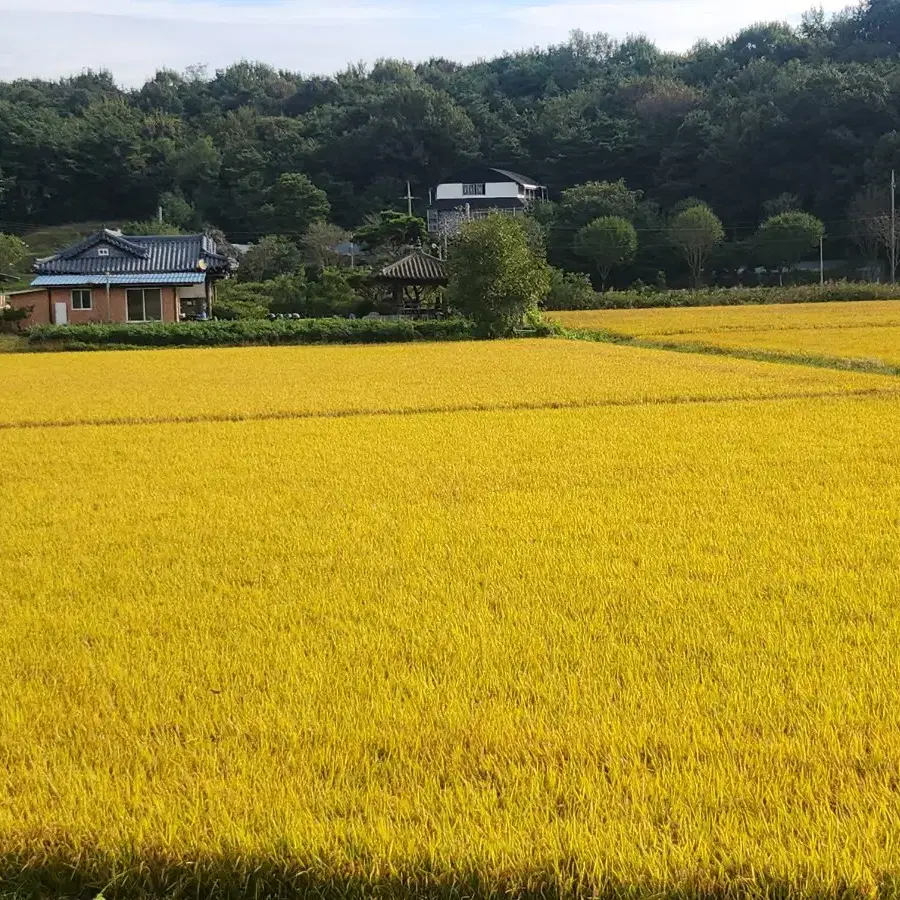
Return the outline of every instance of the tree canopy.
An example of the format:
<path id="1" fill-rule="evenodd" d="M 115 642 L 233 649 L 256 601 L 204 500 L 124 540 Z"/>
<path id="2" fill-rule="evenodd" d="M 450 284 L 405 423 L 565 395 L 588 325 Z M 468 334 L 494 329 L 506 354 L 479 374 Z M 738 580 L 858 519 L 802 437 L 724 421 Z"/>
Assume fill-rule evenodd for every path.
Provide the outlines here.
<path id="1" fill-rule="evenodd" d="M 764 264 L 771 268 L 780 270 L 799 263 L 810 250 L 817 247 L 824 236 L 825 229 L 822 221 L 804 212 L 785 212 L 770 218 L 761 226 L 757 237 L 757 241 L 760 257 Z"/>
<path id="2" fill-rule="evenodd" d="M 516 218 L 494 214 L 485 218 L 466 223 L 453 245 L 449 260 L 450 276 L 448 299 L 451 308 L 473 320 L 490 337 L 504 336 L 524 323 L 549 293 L 551 286 L 550 269 L 545 260 L 532 248 L 526 228 Z"/>
<path id="3" fill-rule="evenodd" d="M 161 70 L 139 89 L 123 89 L 107 72 L 88 72 L 56 81 L 22 79 L 0 84 L 0 229 L 20 233 L 39 226 L 87 221 L 116 222 L 152 220 L 162 205 L 166 222 L 186 230 L 214 224 L 239 243 L 252 243 L 267 234 L 283 234 L 297 241 L 321 220 L 354 230 L 371 214 L 399 207 L 409 181 L 421 216 L 430 187 L 478 163 L 521 171 L 547 185 L 557 204 L 541 213 L 552 263 L 575 269 L 574 234 L 597 217 L 616 216 L 631 221 L 642 237 L 634 275 L 652 279 L 660 269 L 684 267 L 668 238 L 663 212 L 692 196 L 712 207 L 734 241 L 749 241 L 767 216 L 804 209 L 827 224 L 829 239 L 855 247 L 848 211 L 853 198 L 872 185 L 885 185 L 900 162 L 900 1 L 866 0 L 834 16 L 810 12 L 798 27 L 761 22 L 717 43 L 701 42 L 685 54 L 666 53 L 640 37 L 622 41 L 576 32 L 564 43 L 464 65 L 437 58 L 415 65 L 388 59 L 323 77 L 276 70 L 260 62 L 241 62 L 217 72 Z"/>
<path id="4" fill-rule="evenodd" d="M 710 254 L 725 239 L 725 233 L 721 222 L 712 210 L 705 204 L 695 204 L 685 209 L 674 218 L 670 226 L 670 235 L 673 243 L 683 254 L 689 266 L 695 287 L 699 282 Z"/>
<path id="5" fill-rule="evenodd" d="M 607 281 L 612 270 L 630 264 L 635 258 L 638 248 L 638 240 L 636 230 L 630 222 L 623 218 L 615 216 L 604 216 L 596 219 L 584 226 L 576 235 L 575 244 L 576 252 L 595 267 L 601 278 L 601 286 L 605 291 Z"/>

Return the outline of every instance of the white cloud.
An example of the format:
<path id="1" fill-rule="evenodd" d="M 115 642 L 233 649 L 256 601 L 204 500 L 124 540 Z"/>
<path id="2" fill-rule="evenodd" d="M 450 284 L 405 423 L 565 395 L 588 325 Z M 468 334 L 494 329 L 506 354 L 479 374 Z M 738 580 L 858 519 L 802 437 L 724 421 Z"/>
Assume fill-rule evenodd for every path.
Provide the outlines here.
<path id="1" fill-rule="evenodd" d="M 139 83 L 163 65 L 178 70 L 199 62 L 218 69 L 240 59 L 258 59 L 279 67 L 310 73 L 334 72 L 351 62 L 389 56 L 418 60 L 436 55 L 467 61 L 509 50 L 564 40 L 573 29 L 604 31 L 620 38 L 632 33 L 646 34 L 665 49 L 684 50 L 701 37 L 718 39 L 758 20 L 779 19 L 798 21 L 809 0 L 758 0 L 752 5 L 725 3 L 720 0 L 604 0 L 575 2 L 495 0 L 491 3 L 463 0 L 448 3 L 402 0 L 340 0 L 328 3 L 311 0 L 227 0 L 121 0 L 100 6 L 95 0 L 0 0 L 3 37 L 0 46 L 0 78 L 37 76 L 56 77 L 91 68 L 109 68 L 125 85 Z M 827 0 L 828 12 L 842 8 L 845 0 Z"/>

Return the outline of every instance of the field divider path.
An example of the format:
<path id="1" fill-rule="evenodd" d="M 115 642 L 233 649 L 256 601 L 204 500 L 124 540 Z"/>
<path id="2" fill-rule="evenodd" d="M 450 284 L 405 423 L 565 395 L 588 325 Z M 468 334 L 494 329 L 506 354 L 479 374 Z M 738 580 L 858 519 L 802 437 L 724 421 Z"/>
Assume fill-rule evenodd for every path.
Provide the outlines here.
<path id="1" fill-rule="evenodd" d="M 183 416 L 119 417 L 88 419 L 0 422 L 0 432 L 7 431 L 96 427 L 148 426 L 174 424 L 202 424 L 305 420 L 408 417 L 429 415 L 598 409 L 696 405 L 758 404 L 806 399 L 843 399 L 900 398 L 900 389 L 874 387 L 839 391 L 800 391 L 777 393 L 764 396 L 735 395 L 725 396 L 698 396 L 650 397 L 634 399 L 612 398 L 577 401 L 544 401 L 503 404 L 461 404 L 453 406 L 430 406 L 411 408 L 277 411 L 254 413 L 214 413 Z"/>
<path id="2" fill-rule="evenodd" d="M 758 362 L 766 362 L 807 366 L 811 367 L 900 377 L 900 366 L 874 360 L 828 356 L 763 349 L 750 349 L 724 346 L 705 342 L 669 341 L 598 329 L 568 329 L 565 336 L 570 339 L 597 342 L 640 349 L 655 350 L 697 355 L 720 356 Z"/>

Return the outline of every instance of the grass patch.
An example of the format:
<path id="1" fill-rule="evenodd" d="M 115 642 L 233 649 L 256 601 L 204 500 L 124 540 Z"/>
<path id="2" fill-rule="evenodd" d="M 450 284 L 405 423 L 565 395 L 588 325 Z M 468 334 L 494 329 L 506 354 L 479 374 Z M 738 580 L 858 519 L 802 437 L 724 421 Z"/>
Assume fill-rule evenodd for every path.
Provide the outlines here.
<path id="1" fill-rule="evenodd" d="M 52 255 L 61 249 L 69 246 L 105 227 L 114 228 L 118 226 L 108 223 L 87 221 L 62 225 L 38 227 L 24 233 L 20 236 L 28 246 L 32 260 Z"/>
<path id="2" fill-rule="evenodd" d="M 28 342 L 26 336 L 0 334 L 0 353 L 7 353 L 20 352 L 27 349 Z"/>

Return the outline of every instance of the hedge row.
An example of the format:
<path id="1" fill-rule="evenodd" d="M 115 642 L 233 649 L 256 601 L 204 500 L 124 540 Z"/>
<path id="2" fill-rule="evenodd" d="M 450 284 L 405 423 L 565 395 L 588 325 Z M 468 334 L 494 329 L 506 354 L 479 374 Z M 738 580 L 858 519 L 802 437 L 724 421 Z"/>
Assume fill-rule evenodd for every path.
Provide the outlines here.
<path id="1" fill-rule="evenodd" d="M 803 285 L 779 287 L 754 287 L 708 288 L 693 290 L 652 290 L 648 288 L 637 291 L 611 291 L 604 294 L 596 294 L 577 307 L 583 309 L 614 309 L 771 304 L 812 303 L 839 301 L 858 301 L 900 299 L 900 285 L 840 281 L 817 285 Z"/>
<path id="2" fill-rule="evenodd" d="M 466 340 L 475 337 L 474 325 L 463 319 L 426 320 L 392 319 L 349 319 L 328 318 L 297 320 L 243 320 L 175 323 L 56 325 L 44 325 L 32 327 L 27 334 L 31 348 L 90 349 L 100 347 L 202 347 L 239 345 L 278 345 Z"/>

